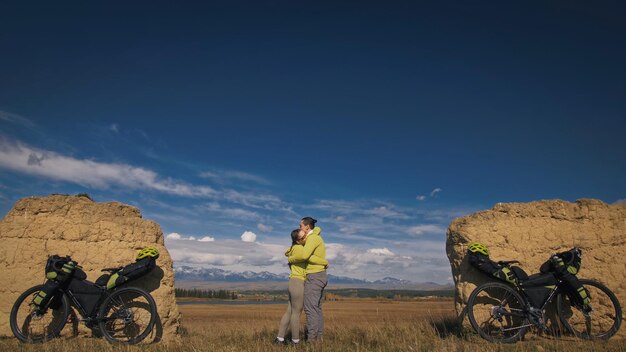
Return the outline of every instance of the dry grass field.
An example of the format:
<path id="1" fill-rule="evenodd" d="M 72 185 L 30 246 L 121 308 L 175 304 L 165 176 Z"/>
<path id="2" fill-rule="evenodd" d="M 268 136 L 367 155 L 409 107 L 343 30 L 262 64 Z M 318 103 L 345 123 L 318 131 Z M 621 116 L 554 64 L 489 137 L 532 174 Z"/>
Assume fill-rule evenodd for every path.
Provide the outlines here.
<path id="1" fill-rule="evenodd" d="M 626 340 L 615 338 L 607 342 L 589 342 L 567 337 L 561 338 L 528 335 L 525 341 L 510 345 L 490 344 L 471 333 L 464 333 L 454 322 L 452 300 L 426 300 L 402 302 L 367 300 L 324 302 L 326 321 L 324 342 L 314 344 L 303 344 L 297 347 L 275 346 L 270 343 L 276 336 L 278 322 L 285 308 L 284 304 L 252 305 L 205 305 L 199 304 L 181 305 L 183 331 L 181 344 L 159 344 L 136 346 L 113 346 L 102 340 L 87 338 L 60 339 L 40 345 L 27 345 L 18 343 L 15 339 L 0 339 L 0 351 L 87 351 L 91 352 L 110 351 L 255 351 L 390 351 L 599 351 L 626 351 Z"/>

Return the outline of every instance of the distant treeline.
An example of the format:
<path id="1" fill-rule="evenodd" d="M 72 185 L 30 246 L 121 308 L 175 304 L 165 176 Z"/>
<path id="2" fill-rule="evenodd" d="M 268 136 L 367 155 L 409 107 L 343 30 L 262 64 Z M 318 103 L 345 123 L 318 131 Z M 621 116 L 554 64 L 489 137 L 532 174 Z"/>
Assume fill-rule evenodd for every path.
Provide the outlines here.
<path id="1" fill-rule="evenodd" d="M 405 298 L 428 297 L 454 297 L 454 290 L 419 290 L 393 289 L 385 290 L 361 288 L 347 288 L 345 289 L 329 289 L 324 291 L 327 300 L 332 300 L 336 297 L 351 298 L 377 298 L 394 299 Z M 251 290 L 249 291 L 242 291 L 241 294 L 245 295 L 260 294 L 272 296 L 284 295 L 287 292 L 283 290 Z"/>
<path id="2" fill-rule="evenodd" d="M 233 291 L 221 290 L 213 290 L 193 289 L 189 289 L 175 288 L 175 297 L 188 297 L 203 298 L 226 299 L 237 299 L 237 293 Z"/>
<path id="3" fill-rule="evenodd" d="M 401 297 L 404 298 L 427 297 L 454 297 L 454 290 L 411 290 L 397 289 L 383 290 L 360 288 L 352 289 L 337 289 L 325 290 L 326 293 L 342 297 L 367 298 L 381 298 L 396 299 Z"/>

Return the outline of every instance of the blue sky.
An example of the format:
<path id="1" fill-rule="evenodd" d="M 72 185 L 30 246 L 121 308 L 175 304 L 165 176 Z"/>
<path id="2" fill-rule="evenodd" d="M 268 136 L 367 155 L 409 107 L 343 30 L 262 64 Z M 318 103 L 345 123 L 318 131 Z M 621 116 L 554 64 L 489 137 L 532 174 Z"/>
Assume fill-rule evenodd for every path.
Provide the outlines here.
<path id="1" fill-rule="evenodd" d="M 161 224 L 171 250 L 177 264 L 216 266 L 229 270 L 286 271 L 281 253 L 300 217 L 310 215 L 320 220 L 333 274 L 372 279 L 390 276 L 417 281 L 448 282 L 450 275 L 444 248 L 446 226 L 456 217 L 492 207 L 496 202 L 523 202 L 544 199 L 596 198 L 611 203 L 626 201 L 625 171 L 626 91 L 626 7 L 619 3 L 564 2 L 511 4 L 447 2 L 427 5 L 414 2 L 234 2 L 181 5 L 163 2 L 88 4 L 80 2 L 4 3 L 0 9 L 0 209 L 5 214 L 19 198 L 32 195 L 88 192 L 96 201 L 118 201 L 138 206 L 145 217 Z"/>

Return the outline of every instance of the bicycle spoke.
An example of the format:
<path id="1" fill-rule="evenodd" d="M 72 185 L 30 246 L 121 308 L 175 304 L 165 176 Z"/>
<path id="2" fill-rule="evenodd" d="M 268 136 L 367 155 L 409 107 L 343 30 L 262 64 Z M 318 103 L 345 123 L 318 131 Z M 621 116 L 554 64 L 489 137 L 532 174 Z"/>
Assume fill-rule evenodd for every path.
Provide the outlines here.
<path id="1" fill-rule="evenodd" d="M 592 280 L 580 279 L 588 293 L 592 303 L 588 306 L 583 306 L 576 302 L 572 302 L 568 296 L 562 295 L 558 297 L 558 312 L 561 320 L 567 329 L 576 336 L 585 339 L 608 339 L 618 331 L 621 324 L 621 308 L 617 299 L 613 293 L 601 283 Z"/>
<path id="2" fill-rule="evenodd" d="M 123 289 L 113 294 L 104 310 L 107 312 L 106 320 L 101 324 L 105 333 L 105 337 L 111 341 L 126 343 L 135 343 L 145 338 L 152 328 L 156 314 L 156 307 L 150 296 L 137 289 Z"/>
<path id="3" fill-rule="evenodd" d="M 499 342 L 506 342 L 513 341 L 519 338 L 528 324 L 524 324 L 525 313 L 521 299 L 512 288 L 500 283 L 488 283 L 476 289 L 472 294 L 468 303 L 468 311 L 472 325 L 477 332 L 484 338 L 490 341 Z"/>

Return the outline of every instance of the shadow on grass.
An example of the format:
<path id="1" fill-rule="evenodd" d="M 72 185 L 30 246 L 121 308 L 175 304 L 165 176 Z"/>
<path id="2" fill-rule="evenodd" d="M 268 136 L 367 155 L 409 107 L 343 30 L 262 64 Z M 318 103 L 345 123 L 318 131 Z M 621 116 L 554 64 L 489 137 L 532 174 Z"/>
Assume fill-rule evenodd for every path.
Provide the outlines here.
<path id="1" fill-rule="evenodd" d="M 448 318 L 443 318 L 431 320 L 430 324 L 433 328 L 438 336 L 442 338 L 453 337 L 463 338 L 466 335 L 463 327 L 459 321 L 456 317 L 450 317 Z"/>

